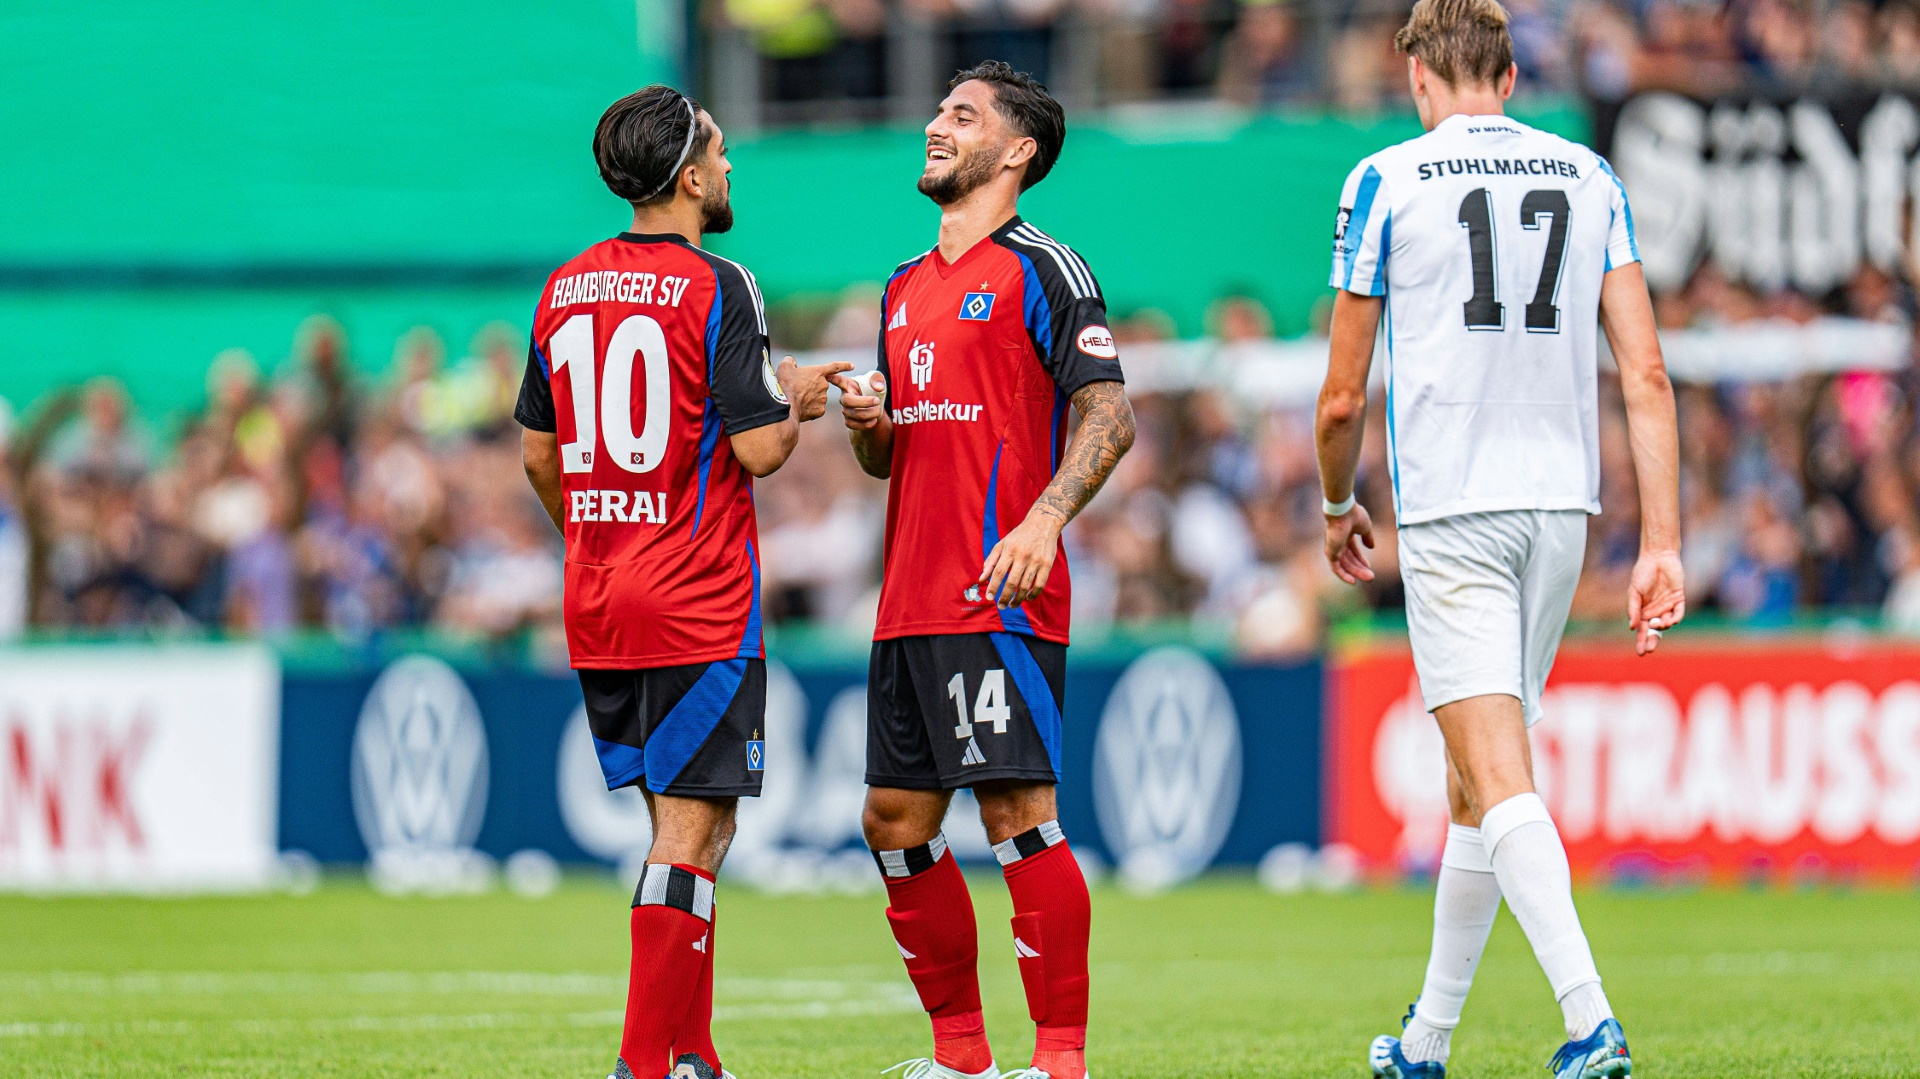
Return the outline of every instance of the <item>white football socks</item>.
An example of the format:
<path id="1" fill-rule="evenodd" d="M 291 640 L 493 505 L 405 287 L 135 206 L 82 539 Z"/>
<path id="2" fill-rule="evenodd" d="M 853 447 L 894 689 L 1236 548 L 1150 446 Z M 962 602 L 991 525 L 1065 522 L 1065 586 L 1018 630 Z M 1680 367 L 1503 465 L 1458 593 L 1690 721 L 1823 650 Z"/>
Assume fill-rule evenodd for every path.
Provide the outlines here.
<path id="1" fill-rule="evenodd" d="M 1501 889 L 1484 846 L 1480 829 L 1455 824 L 1450 826 L 1436 886 L 1433 941 L 1424 983 L 1414 1014 L 1402 1036 L 1402 1050 L 1409 1062 L 1438 1061 L 1444 1064 L 1450 1053 L 1450 1039 L 1460 1016 L 1501 902 Z"/>
<path id="2" fill-rule="evenodd" d="M 1599 985 L 1600 978 L 1572 900 L 1570 869 L 1564 846 L 1541 797 L 1529 792 L 1504 801 L 1482 813 L 1481 834 L 1501 891 L 1524 931 L 1561 1007 L 1570 1041 L 1587 1037 L 1611 1012 Z"/>

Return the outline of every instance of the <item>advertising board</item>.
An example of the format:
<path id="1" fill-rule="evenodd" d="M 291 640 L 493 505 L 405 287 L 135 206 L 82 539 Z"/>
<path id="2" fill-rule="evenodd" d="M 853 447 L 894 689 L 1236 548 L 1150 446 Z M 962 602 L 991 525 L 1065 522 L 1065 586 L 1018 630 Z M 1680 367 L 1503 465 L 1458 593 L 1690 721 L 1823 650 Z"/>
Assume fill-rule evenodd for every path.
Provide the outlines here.
<path id="1" fill-rule="evenodd" d="M 476 881 L 480 863 L 533 849 L 564 863 L 625 864 L 643 856 L 650 832 L 644 803 L 635 790 L 605 791 L 572 673 L 490 669 L 457 670 L 438 659 L 408 655 L 376 671 L 291 672 L 285 680 L 286 727 L 281 789 L 281 845 L 329 863 L 368 863 L 377 883 L 400 889 L 458 889 Z M 1278 843 L 1316 843 L 1319 833 L 1321 666 L 1314 660 L 1283 666 L 1222 665 L 1186 648 L 1160 648 L 1126 659 L 1069 665 L 1059 816 L 1076 849 L 1122 869 L 1149 886 L 1181 880 L 1214 864 L 1253 864 Z M 838 880 L 869 887 L 873 870 L 859 833 L 865 769 L 866 690 L 863 666 L 769 662 L 764 796 L 745 801 L 728 866 L 775 888 Z M 991 864 L 992 856 L 970 795 L 961 793 L 948 817 L 948 840 L 961 858 Z"/>
<path id="2" fill-rule="evenodd" d="M 0 651 L 0 888 L 39 890 L 166 890 L 250 888 L 268 884 L 276 864 L 280 686 L 278 662 L 270 651 L 260 646 L 114 646 Z"/>
<path id="3" fill-rule="evenodd" d="M 1537 783 L 1555 818 L 1576 871 L 1628 878 L 1910 877 L 1920 865 L 1920 646 L 1856 642 L 1687 642 L 1670 640 L 1657 654 L 1637 659 L 1626 644 L 1578 643 L 1563 647 L 1544 701 L 1546 718 L 1531 730 Z M 1447 822 L 1444 755 L 1437 726 L 1421 705 L 1410 654 L 1401 647 L 1349 653 L 1333 662 L 1329 680 L 1327 839 L 1351 845 L 1373 869 L 1431 867 L 1437 860 Z"/>

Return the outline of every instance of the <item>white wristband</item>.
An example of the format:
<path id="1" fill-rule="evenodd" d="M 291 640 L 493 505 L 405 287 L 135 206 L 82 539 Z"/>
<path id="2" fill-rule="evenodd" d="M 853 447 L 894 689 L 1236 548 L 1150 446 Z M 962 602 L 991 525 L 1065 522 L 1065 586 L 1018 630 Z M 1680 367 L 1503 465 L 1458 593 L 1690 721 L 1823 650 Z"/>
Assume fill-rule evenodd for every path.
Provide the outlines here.
<path id="1" fill-rule="evenodd" d="M 1352 510 L 1356 504 L 1356 495 L 1351 493 L 1345 500 L 1337 504 L 1327 500 L 1323 497 L 1323 514 L 1328 517 L 1340 517 Z"/>

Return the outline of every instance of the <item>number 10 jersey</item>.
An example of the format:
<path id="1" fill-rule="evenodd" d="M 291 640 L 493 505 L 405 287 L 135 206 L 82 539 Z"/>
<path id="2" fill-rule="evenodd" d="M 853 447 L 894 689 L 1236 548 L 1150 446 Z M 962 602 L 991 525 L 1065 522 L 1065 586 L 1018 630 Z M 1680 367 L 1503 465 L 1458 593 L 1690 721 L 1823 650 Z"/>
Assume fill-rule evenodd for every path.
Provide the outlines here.
<path id="1" fill-rule="evenodd" d="M 556 433 L 562 465 L 566 554 L 564 612 L 571 662 L 578 669 L 637 669 L 763 657 L 759 608 L 757 532 L 750 477 L 733 456 L 728 436 L 778 422 L 790 414 L 770 361 L 763 305 L 755 281 L 744 268 L 672 236 L 628 234 L 592 246 L 551 275 L 538 306 L 516 419 L 529 429 Z"/>
<path id="2" fill-rule="evenodd" d="M 1412 524 L 1467 513 L 1522 509 L 1599 511 L 1597 375 L 1598 308 L 1603 275 L 1639 258 L 1624 188 L 1603 159 L 1590 149 L 1502 116 L 1455 115 L 1418 137 L 1363 159 L 1345 183 L 1337 219 L 1331 285 L 1357 294 L 1384 297 L 1385 379 L 1389 460 L 1398 522 Z"/>

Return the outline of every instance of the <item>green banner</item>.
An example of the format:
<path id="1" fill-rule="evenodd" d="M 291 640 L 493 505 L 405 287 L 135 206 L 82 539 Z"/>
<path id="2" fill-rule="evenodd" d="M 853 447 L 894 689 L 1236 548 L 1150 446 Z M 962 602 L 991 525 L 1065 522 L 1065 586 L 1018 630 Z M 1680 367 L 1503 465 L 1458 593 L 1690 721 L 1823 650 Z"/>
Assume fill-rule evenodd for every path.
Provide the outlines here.
<path id="1" fill-rule="evenodd" d="M 555 6 L 484 0 L 453 6 L 408 0 L 134 5 L 84 1 L 0 12 L 0 38 L 12 46 L 0 73 L 0 133 L 15 167 L 0 172 L 0 329 L 15 359 L 0 369 L 0 396 L 23 406 L 51 388 L 103 373 L 122 377 L 148 412 L 180 411 L 200 401 L 208 359 L 221 348 L 246 347 L 270 370 L 286 355 L 303 316 L 327 311 L 346 324 L 362 369 L 384 370 L 397 336 L 416 323 L 440 329 L 453 355 L 490 319 L 525 327 L 540 282 L 553 264 L 627 224 L 626 208 L 603 189 L 589 154 L 593 124 L 607 103 L 649 79 L 669 77 L 680 21 L 678 0 L 594 0 Z M 1061 164 L 1026 200 L 1026 216 L 1087 256 L 1119 312 L 1152 305 L 1170 313 L 1183 334 L 1199 333 L 1206 304 L 1227 290 L 1253 294 L 1273 307 L 1282 333 L 1300 333 L 1323 286 L 1339 182 L 1361 155 L 1418 132 L 1410 116 L 1373 121 L 1174 110 L 1144 121 L 1109 118 L 1073 125 Z M 715 247 L 753 267 L 770 298 L 831 292 L 884 275 L 935 241 L 937 211 L 914 190 L 923 140 L 915 129 L 786 132 L 732 140 L 739 227 Z M 1558 108 L 1528 118 L 1568 134 L 1585 129 L 1578 113 Z"/>

